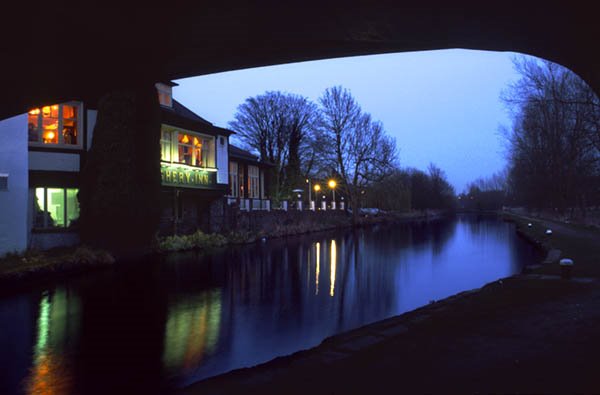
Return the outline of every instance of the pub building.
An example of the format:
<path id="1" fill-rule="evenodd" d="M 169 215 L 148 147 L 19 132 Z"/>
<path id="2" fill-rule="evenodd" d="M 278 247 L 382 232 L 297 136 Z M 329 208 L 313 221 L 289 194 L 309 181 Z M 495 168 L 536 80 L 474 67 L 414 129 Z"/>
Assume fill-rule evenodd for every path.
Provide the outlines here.
<path id="1" fill-rule="evenodd" d="M 222 203 L 222 199 L 228 192 L 228 176 L 227 172 L 229 137 L 233 132 L 229 130 L 215 126 L 172 98 L 172 88 L 176 83 L 156 83 L 161 111 L 161 205 L 162 213 L 159 234 L 190 233 L 198 229 L 205 231 L 211 231 L 211 208 Z"/>
<path id="2" fill-rule="evenodd" d="M 91 144 L 98 111 L 79 101 L 70 101 L 31 109 L 26 113 L 0 121 L 0 257 L 7 253 L 33 248 L 44 250 L 55 247 L 76 245 L 80 242 L 76 224 L 79 217 L 79 206 L 77 196 L 79 189 L 79 176 Z M 223 212 L 228 195 L 255 200 L 254 209 L 264 207 L 264 166 L 250 153 L 231 147 L 237 156 L 235 192 L 231 192 L 229 170 L 233 165 L 229 160 L 229 137 L 234 131 L 218 127 L 197 115 L 172 98 L 172 88 L 176 83 L 156 83 L 161 112 L 161 201 L 162 211 L 160 233 L 165 234 L 193 232 L 198 229 L 206 231 L 219 230 L 210 224 L 215 217 L 214 213 Z"/>
<path id="3" fill-rule="evenodd" d="M 248 211 L 257 210 L 270 210 L 270 201 L 267 196 L 269 176 L 268 175 L 273 166 L 272 164 L 262 161 L 255 155 L 247 151 L 231 145 L 229 147 L 229 191 L 227 201 L 229 205 L 236 205 L 242 210 Z"/>
<path id="4" fill-rule="evenodd" d="M 79 185 L 79 174 L 90 146 L 92 131 L 95 125 L 97 110 L 85 107 L 81 101 L 72 101 L 31 109 L 28 113 L 12 118 L 12 128 L 10 118 L 4 128 L 12 129 L 18 134 L 18 138 L 27 140 L 27 152 L 22 163 L 27 170 L 25 180 L 12 179 L 15 183 L 24 182 L 27 186 L 25 197 L 25 209 L 8 213 L 19 222 L 25 221 L 26 236 L 25 234 L 26 248 L 48 249 L 57 246 L 74 245 L 79 242 L 79 236 L 74 226 L 79 218 L 79 207 L 77 196 Z M 4 124 L 7 120 L 0 122 Z"/>

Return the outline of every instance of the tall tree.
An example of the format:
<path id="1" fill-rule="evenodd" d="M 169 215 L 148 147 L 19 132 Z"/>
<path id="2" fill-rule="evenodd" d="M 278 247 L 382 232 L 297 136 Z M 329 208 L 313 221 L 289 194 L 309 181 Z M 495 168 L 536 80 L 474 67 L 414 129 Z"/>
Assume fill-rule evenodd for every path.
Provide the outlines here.
<path id="1" fill-rule="evenodd" d="M 289 142 L 288 145 L 288 159 L 285 165 L 285 187 L 288 192 L 303 185 L 303 180 L 306 175 L 303 171 L 302 158 L 304 158 L 307 162 L 319 152 L 318 147 L 312 143 L 316 138 L 318 128 L 320 121 L 320 115 L 317 106 L 304 97 L 296 95 L 289 94 L 285 96 L 284 105 L 284 123 L 287 130 Z"/>
<path id="2" fill-rule="evenodd" d="M 366 192 L 366 206 L 379 208 L 384 210 L 410 212 L 411 205 L 410 175 L 408 171 L 396 167 L 389 176 L 379 182 L 374 182 Z"/>
<path id="3" fill-rule="evenodd" d="M 266 92 L 265 94 L 249 98 L 239 106 L 233 120 L 229 123 L 229 127 L 236 131 L 239 138 L 246 148 L 258 152 L 262 160 L 275 164 L 272 196 L 278 199 L 289 194 L 290 190 L 298 186 L 303 178 L 303 167 L 302 159 L 304 155 L 309 157 L 314 156 L 311 151 L 315 146 L 309 142 L 313 141 L 319 122 L 319 115 L 317 106 L 302 96 L 277 92 Z"/>
<path id="4" fill-rule="evenodd" d="M 509 87 L 502 97 L 505 102 L 513 112 L 513 128 L 506 134 L 509 145 L 510 177 L 510 189 L 521 203 L 531 207 L 542 208 L 556 208 L 562 211 L 569 207 L 579 206 L 583 208 L 590 199 L 594 199 L 594 191 L 598 186 L 598 147 L 593 140 L 597 134 L 598 100 L 589 87 L 572 72 L 551 62 L 519 57 L 514 60 L 515 69 L 521 74 L 521 79 Z"/>
<path id="5" fill-rule="evenodd" d="M 431 162 L 428 169 L 431 187 L 431 200 L 432 198 L 431 208 L 444 209 L 450 209 L 454 207 L 454 201 L 455 193 L 454 189 L 447 180 L 446 176 L 444 171 Z"/>
<path id="6" fill-rule="evenodd" d="M 386 134 L 381 123 L 372 120 L 370 115 L 363 112 L 358 104 L 349 91 L 339 86 L 326 89 L 319 101 L 321 106 L 323 128 L 323 132 L 332 145 L 331 151 L 325 154 L 334 173 L 341 177 L 340 187 L 345 189 L 356 218 L 360 204 L 360 196 L 361 190 L 372 182 L 380 180 L 390 174 L 394 168 L 397 157 L 395 141 Z"/>
<path id="7" fill-rule="evenodd" d="M 160 109 L 154 84 L 150 84 L 112 92 L 104 96 L 99 102 L 97 122 L 94 129 L 93 142 L 87 159 L 81 173 L 81 185 L 78 197 L 81 211 L 81 239 L 86 243 L 114 250 L 120 250 L 132 248 L 148 248 L 154 241 L 160 218 Z"/>

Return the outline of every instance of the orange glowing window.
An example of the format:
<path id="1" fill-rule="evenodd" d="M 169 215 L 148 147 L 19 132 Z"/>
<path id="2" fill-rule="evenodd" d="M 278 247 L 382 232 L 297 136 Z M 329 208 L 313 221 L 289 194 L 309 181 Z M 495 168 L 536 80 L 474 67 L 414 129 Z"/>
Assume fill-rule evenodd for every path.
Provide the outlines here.
<path id="1" fill-rule="evenodd" d="M 79 137 L 79 116 L 80 106 L 73 104 L 56 104 L 33 109 L 28 112 L 28 138 L 29 142 L 34 143 L 50 144 L 71 146 L 80 144 Z"/>
<path id="2" fill-rule="evenodd" d="M 172 107 L 172 98 L 170 94 L 166 92 L 159 91 L 158 94 L 158 98 L 160 105 L 168 107 Z"/>
<path id="3" fill-rule="evenodd" d="M 161 154 L 161 161 L 169 161 L 173 163 L 180 163 L 200 167 L 215 167 L 214 162 L 215 138 L 211 137 L 189 133 L 184 133 L 179 131 L 173 130 L 174 139 L 176 138 L 177 143 L 173 145 L 173 151 L 170 147 L 170 143 L 163 138 L 160 145 L 166 150 L 172 151 L 172 156 Z M 162 131 L 164 136 L 165 129 Z"/>

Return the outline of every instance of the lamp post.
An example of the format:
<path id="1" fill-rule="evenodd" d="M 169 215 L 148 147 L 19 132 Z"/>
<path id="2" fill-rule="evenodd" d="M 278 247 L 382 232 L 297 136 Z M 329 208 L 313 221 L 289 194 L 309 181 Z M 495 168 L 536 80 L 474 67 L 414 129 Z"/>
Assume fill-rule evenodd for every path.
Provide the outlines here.
<path id="1" fill-rule="evenodd" d="M 311 184 L 310 179 L 306 179 L 306 183 L 308 183 L 308 196 L 309 206 L 311 201 L 312 200 L 311 195 L 312 191 L 311 190 Z"/>
<path id="2" fill-rule="evenodd" d="M 329 187 L 332 191 L 332 195 L 333 199 L 332 204 L 332 209 L 334 209 L 336 208 L 335 191 L 336 185 L 337 185 L 335 180 L 332 179 L 328 181 L 328 185 Z"/>
<path id="3" fill-rule="evenodd" d="M 320 184 L 316 184 L 314 185 L 315 197 L 315 205 L 316 207 L 316 202 L 318 199 L 318 194 L 320 190 L 321 189 Z"/>

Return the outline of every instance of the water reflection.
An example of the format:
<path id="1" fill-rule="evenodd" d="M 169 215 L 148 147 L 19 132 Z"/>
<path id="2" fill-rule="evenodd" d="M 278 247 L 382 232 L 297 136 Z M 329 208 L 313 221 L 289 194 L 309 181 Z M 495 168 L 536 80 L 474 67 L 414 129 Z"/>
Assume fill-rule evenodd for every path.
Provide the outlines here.
<path id="1" fill-rule="evenodd" d="M 331 243 L 330 272 L 330 296 L 334 297 L 335 285 L 336 274 L 337 258 L 337 253 L 336 244 L 335 240 L 331 239 Z"/>
<path id="2" fill-rule="evenodd" d="M 190 369 L 195 369 L 202 361 L 205 355 L 213 354 L 218 341 L 221 319 L 221 292 L 217 288 L 197 295 L 186 295 L 186 298 L 172 303 L 169 309 L 165 333 L 165 347 L 163 357 L 163 364 L 170 373 L 189 373 Z"/>
<path id="3" fill-rule="evenodd" d="M 79 330 L 79 322 L 80 304 L 78 298 L 62 288 L 54 292 L 44 294 L 40 300 L 38 313 L 36 342 L 34 348 L 34 356 L 33 365 L 26 386 L 28 394 L 69 394 L 72 386 L 72 374 L 68 363 L 63 356 L 71 341 L 77 338 Z"/>
<path id="4" fill-rule="evenodd" d="M 523 262 L 537 259 L 534 249 L 517 237 L 512 226 L 493 217 L 460 216 L 455 219 L 308 235 L 231 248 L 210 256 L 196 253 L 175 254 L 141 262 L 136 266 L 116 266 L 115 270 L 71 280 L 46 293 L 38 292 L 0 301 L 0 348 L 0 393 L 54 394 L 109 393 L 163 393 L 198 380 L 242 367 L 250 366 L 317 345 L 328 336 L 401 313 L 442 298 L 518 272 Z"/>
<path id="5" fill-rule="evenodd" d="M 316 241 L 315 246 L 316 267 L 315 272 L 315 295 L 318 295 L 319 287 L 320 267 L 320 243 Z"/>

